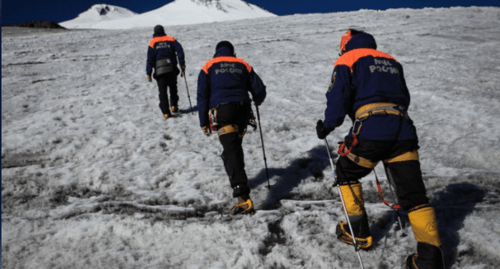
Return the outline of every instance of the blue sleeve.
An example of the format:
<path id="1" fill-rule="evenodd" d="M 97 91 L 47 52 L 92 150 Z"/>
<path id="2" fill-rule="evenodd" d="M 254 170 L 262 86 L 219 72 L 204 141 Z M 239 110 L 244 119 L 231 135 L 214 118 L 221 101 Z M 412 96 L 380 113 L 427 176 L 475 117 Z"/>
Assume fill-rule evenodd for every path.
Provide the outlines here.
<path id="1" fill-rule="evenodd" d="M 178 61 L 179 59 L 179 65 L 181 66 L 185 65 L 185 57 L 182 45 L 179 42 L 175 41 L 174 43 L 174 47 L 177 55 Z"/>
<path id="2" fill-rule="evenodd" d="M 211 93 L 210 87 L 209 76 L 202 70 L 199 75 L 198 79 L 197 100 L 197 104 L 199 116 L 200 124 L 201 127 L 205 126 L 209 126 L 208 114 L 210 107 L 210 91 Z"/>
<path id="3" fill-rule="evenodd" d="M 250 91 L 252 95 L 252 99 L 258 107 L 264 100 L 267 94 L 266 91 L 266 87 L 263 82 L 258 75 L 254 72 L 253 67 L 250 73 Z"/>
<path id="4" fill-rule="evenodd" d="M 410 94 L 405 80 L 404 73 L 402 65 L 400 65 L 400 75 L 402 82 L 402 83 L 404 87 L 403 92 L 404 90 L 404 94 L 407 100 L 407 102 L 408 103 L 404 104 L 408 110 L 411 100 Z"/>
<path id="5" fill-rule="evenodd" d="M 154 49 L 148 46 L 147 60 L 146 69 L 146 74 L 149 76 L 151 76 L 153 68 L 155 64 L 155 60 Z"/>
<path id="6" fill-rule="evenodd" d="M 349 114 L 352 109 L 352 94 L 350 88 L 350 71 L 347 66 L 339 65 L 334 70 L 332 77 L 332 84 L 326 94 L 327 102 L 327 107 L 325 111 L 325 118 L 324 125 L 325 129 L 332 131 L 343 123 L 345 116 Z"/>

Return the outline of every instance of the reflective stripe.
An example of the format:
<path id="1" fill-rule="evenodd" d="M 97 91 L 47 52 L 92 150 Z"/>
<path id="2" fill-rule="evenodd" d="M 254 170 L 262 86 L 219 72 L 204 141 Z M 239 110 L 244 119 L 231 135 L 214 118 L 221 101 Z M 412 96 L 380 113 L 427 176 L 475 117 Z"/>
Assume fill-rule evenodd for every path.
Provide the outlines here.
<path id="1" fill-rule="evenodd" d="M 384 160 L 384 163 L 393 163 L 398 162 L 413 161 L 417 161 L 419 160 L 418 151 L 416 150 L 412 151 L 410 151 L 402 154 L 393 158 Z"/>
<path id="2" fill-rule="evenodd" d="M 234 57 L 228 56 L 221 56 L 219 57 L 213 58 L 213 59 L 209 61 L 203 66 L 202 70 L 207 74 L 208 74 L 208 69 L 212 67 L 214 64 L 222 62 L 240 63 L 246 66 L 247 71 L 251 73 L 252 67 L 242 59 Z"/>
<path id="3" fill-rule="evenodd" d="M 402 113 L 393 107 L 397 106 L 398 105 L 391 103 L 372 103 L 360 107 L 356 112 L 355 115 L 356 118 L 360 118 L 368 116 L 372 114 L 389 114 L 403 116 L 403 113 Z"/>
<path id="4" fill-rule="evenodd" d="M 238 132 L 238 127 L 234 125 L 226 125 L 218 130 L 218 134 L 219 136 L 231 133 Z"/>
<path id="5" fill-rule="evenodd" d="M 154 45 L 158 42 L 172 42 L 176 41 L 175 38 L 168 36 L 161 36 L 159 37 L 155 37 L 150 41 L 149 46 L 154 49 Z"/>

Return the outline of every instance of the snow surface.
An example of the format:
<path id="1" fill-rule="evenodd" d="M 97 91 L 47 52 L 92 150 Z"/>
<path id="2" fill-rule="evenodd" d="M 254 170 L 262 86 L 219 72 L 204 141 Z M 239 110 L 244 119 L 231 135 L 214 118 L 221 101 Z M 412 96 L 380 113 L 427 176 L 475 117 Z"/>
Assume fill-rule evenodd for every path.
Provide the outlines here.
<path id="1" fill-rule="evenodd" d="M 2 28 L 2 267 L 10 268 L 360 268 L 354 249 L 335 240 L 335 226 L 343 217 L 337 192 L 331 189 L 332 172 L 323 142 L 315 136 L 315 122 L 322 118 L 326 104 L 325 96 L 341 36 L 348 27 L 362 28 L 376 37 L 380 50 L 391 54 L 403 64 L 412 99 L 410 115 L 416 124 L 421 142 L 420 156 L 428 194 L 436 210 L 447 263 L 452 268 L 495 268 L 500 262 L 500 126 L 500 9 L 483 7 L 456 8 L 396 9 L 384 11 L 363 10 L 355 12 L 299 15 L 207 24 L 167 27 L 167 31 L 184 46 L 187 62 L 187 78 L 192 104 L 196 105 L 197 76 L 203 64 L 212 57 L 216 42 L 229 39 L 235 45 L 236 53 L 252 65 L 268 87 L 268 97 L 259 109 L 272 188 L 268 190 L 259 131 L 249 131 L 244 140 L 246 168 L 258 214 L 230 221 L 222 219 L 234 202 L 220 157 L 221 147 L 215 134 L 206 138 L 200 130 L 197 114 L 191 114 L 184 79 L 179 77 L 180 109 L 179 115 L 165 122 L 158 107 L 157 85 L 146 81 L 145 69 L 147 45 L 152 33 L 143 29 L 113 30 L 28 31 L 22 34 L 15 28 Z M 400 268 L 406 255 L 415 252 L 416 244 L 405 211 L 402 216 L 407 225 L 403 231 L 397 231 L 395 213 L 380 203 L 372 174 L 361 180 L 376 247 L 360 253 L 366 268 Z M 343 138 L 351 124 L 348 120 L 328 137 L 331 147 Z M 377 168 L 387 200 L 392 200 L 382 167 Z"/>
<path id="2" fill-rule="evenodd" d="M 259 7 L 241 0 L 176 0 L 155 10 L 140 14 L 136 14 L 125 8 L 102 4 L 93 6 L 87 11 L 81 14 L 75 19 L 59 23 L 61 26 L 71 29 L 125 29 L 151 27 L 160 24 L 164 26 L 207 23 L 266 17 L 275 17 L 276 15 L 265 10 Z M 112 11 L 104 15 L 99 15 L 105 6 L 111 7 Z"/>

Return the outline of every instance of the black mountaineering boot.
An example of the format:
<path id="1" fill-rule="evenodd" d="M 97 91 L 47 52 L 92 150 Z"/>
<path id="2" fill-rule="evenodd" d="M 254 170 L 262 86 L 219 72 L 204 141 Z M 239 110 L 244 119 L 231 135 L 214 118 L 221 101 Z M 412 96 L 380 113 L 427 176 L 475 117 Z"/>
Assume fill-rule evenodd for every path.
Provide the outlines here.
<path id="1" fill-rule="evenodd" d="M 418 242 L 417 249 L 418 254 L 409 255 L 406 261 L 406 269 L 444 269 L 445 267 L 443 259 L 443 253 L 441 248 L 429 244 Z"/>

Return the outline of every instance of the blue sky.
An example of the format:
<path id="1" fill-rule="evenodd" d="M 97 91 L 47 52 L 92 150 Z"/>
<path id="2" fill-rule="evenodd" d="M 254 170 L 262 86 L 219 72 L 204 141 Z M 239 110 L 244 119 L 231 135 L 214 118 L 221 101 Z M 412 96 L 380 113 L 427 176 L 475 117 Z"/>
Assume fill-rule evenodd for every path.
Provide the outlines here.
<path id="1" fill-rule="evenodd" d="M 88 9 L 94 4 L 104 3 L 124 7 L 129 9 L 137 13 L 143 13 L 160 7 L 168 3 L 172 2 L 172 0 L 67 0 L 3 0 L 1 9 L 2 20 L 2 24 L 22 23 L 27 21 L 48 20 L 56 22 L 60 22 L 72 19 Z M 413 8 L 436 7 L 465 6 L 500 6 L 500 0 L 415 0 L 407 1 L 385 0 L 358 0 L 354 1 L 318 0 L 247 0 L 247 2 L 257 5 L 269 11 L 278 15 L 286 15 L 298 13 L 323 13 L 343 11 L 352 11 L 362 9 L 375 9 L 384 10 L 390 8 L 397 8 L 404 7 Z"/>

